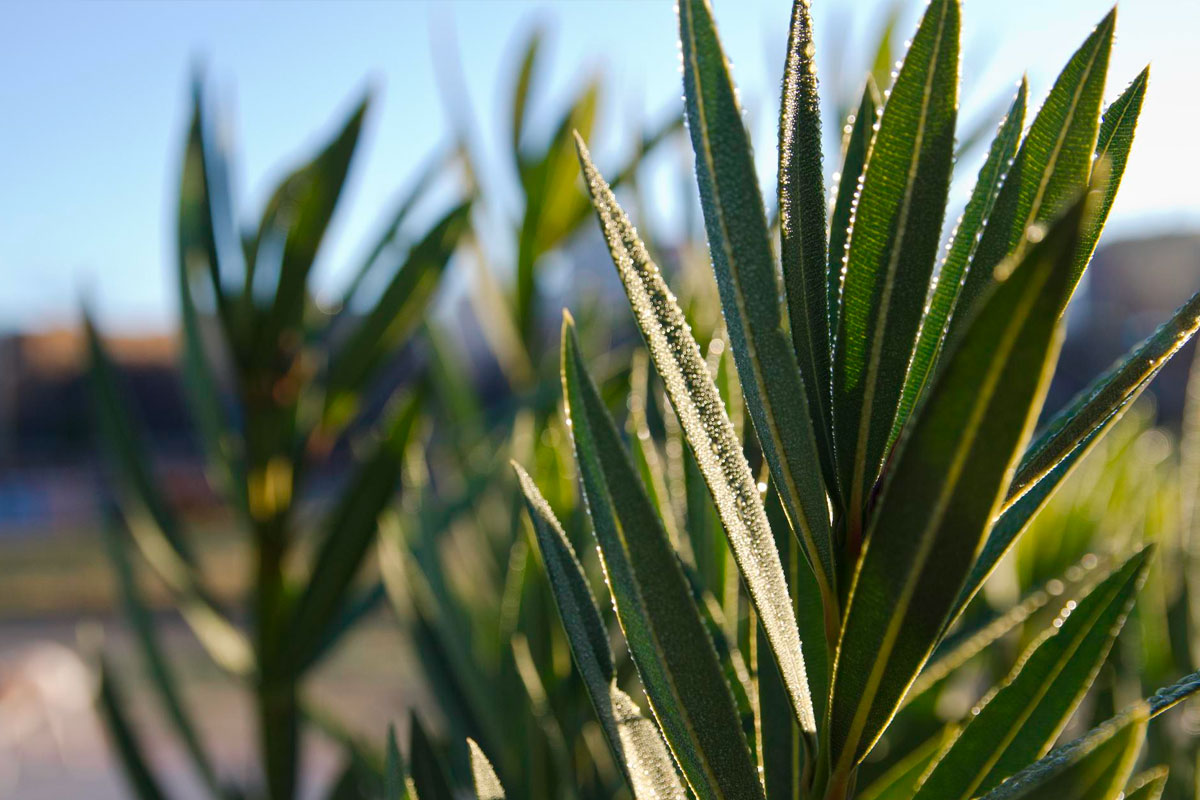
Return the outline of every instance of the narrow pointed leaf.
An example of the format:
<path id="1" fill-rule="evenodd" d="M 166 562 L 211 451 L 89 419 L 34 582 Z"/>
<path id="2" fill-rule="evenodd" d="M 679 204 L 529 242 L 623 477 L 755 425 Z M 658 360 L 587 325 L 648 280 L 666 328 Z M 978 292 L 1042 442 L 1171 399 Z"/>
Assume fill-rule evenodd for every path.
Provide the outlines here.
<path id="1" fill-rule="evenodd" d="M 1183 678 L 1171 685 L 1157 690 L 1148 700 L 1151 717 L 1156 716 L 1173 707 L 1184 700 L 1200 692 L 1200 672 L 1195 672 Z"/>
<path id="2" fill-rule="evenodd" d="M 1036 515 L 1046 504 L 1082 457 L 1089 451 L 1091 447 L 1116 421 L 1118 416 L 1105 421 L 1091 433 L 1086 436 L 1056 466 L 1031 488 L 1004 509 L 995 522 L 962 588 L 953 610 L 947 620 L 947 627 L 961 614 L 1003 557 L 1026 529 Z"/>
<path id="3" fill-rule="evenodd" d="M 946 340 L 952 340 L 964 328 L 993 279 L 993 271 L 1011 252 L 1023 250 L 1028 227 L 1053 219 L 1085 185 L 1089 176 L 1098 133 L 1100 110 L 1115 21 L 1115 9 L 1107 15 L 1068 61 L 1034 120 L 1005 179 L 1005 183 L 984 226 L 981 239 L 966 270 L 960 294 L 947 327 Z"/>
<path id="4" fill-rule="evenodd" d="M 798 530 L 810 557 L 831 585 L 835 574 L 826 490 L 817 466 L 821 461 L 812 420 L 819 419 L 819 409 L 809 409 L 806 392 L 791 344 L 784 332 L 775 266 L 749 142 L 725 56 L 719 42 L 708 0 L 683 0 L 678 6 L 684 66 L 685 104 L 693 148 L 707 235 L 726 325 L 745 400 L 760 443 L 794 529 Z M 778 656 L 782 644 L 772 627 L 767 627 Z"/>
<path id="5" fill-rule="evenodd" d="M 1145 771 L 1135 776 L 1126 788 L 1124 794 L 1124 800 L 1160 800 L 1164 791 L 1168 776 L 1168 767 L 1160 766 Z"/>
<path id="6" fill-rule="evenodd" d="M 1015 460 L 1040 409 L 1059 346 L 1056 304 L 1066 290 L 1086 206 L 1081 199 L 1009 272 L 1008 277 L 991 293 L 960 341 L 949 354 L 916 418 L 901 442 L 873 518 L 849 600 L 835 670 L 829 732 L 834 764 L 845 772 L 869 751 L 930 655 L 1001 499 Z"/>
<path id="7" fill-rule="evenodd" d="M 1026 451 L 1010 486 L 1008 501 L 1009 505 L 1042 480 L 1066 457 L 1078 448 L 1099 428 L 1111 426 L 1129 407 L 1161 369 L 1191 338 L 1200 326 L 1200 293 L 1196 293 L 1150 336 L 1095 380 L 1049 420 Z"/>
<path id="8" fill-rule="evenodd" d="M 618 617 L 659 725 L 694 793 L 700 798 L 762 798 L 762 790 L 729 688 L 674 551 L 638 479 L 617 431 L 583 362 L 569 317 L 563 328 L 562 373 L 570 424 L 586 499 Z"/>
<path id="9" fill-rule="evenodd" d="M 100 711 L 113 746 L 116 750 L 122 767 L 135 797 L 139 800 L 166 800 L 166 796 L 147 763 L 141 745 L 128 719 L 126 701 L 123 693 L 117 683 L 108 664 L 102 658 L 100 668 L 100 685 L 98 703 Z"/>
<path id="10" fill-rule="evenodd" d="M 277 257 L 277 276 L 263 275 L 273 296 L 272 307 L 258 338 L 258 359 L 265 360 L 280 344 L 276 339 L 282 332 L 298 325 L 304 312 L 309 273 L 337 205 L 359 137 L 369 102 L 366 98 L 352 112 L 335 137 L 313 160 L 288 176 L 275 192 L 266 206 L 255 244 L 254 270 L 263 269 L 257 255 L 264 243 L 281 242 L 281 251 Z M 248 287 L 254 292 L 259 284 L 256 275 L 248 275 Z"/>
<path id="11" fill-rule="evenodd" d="M 389 725 L 385 755 L 384 778 L 384 800 L 415 800 L 410 797 L 408 782 L 403 760 L 399 751 L 394 725 Z"/>
<path id="12" fill-rule="evenodd" d="M 830 369 L 831 335 L 829 327 L 825 186 L 821 142 L 822 134 L 814 47 L 808 1 L 794 0 L 783 81 L 779 131 L 779 169 L 778 192 L 782 268 L 789 312 L 793 346 L 803 382 L 827 488 L 836 486 L 830 427 Z"/>
<path id="13" fill-rule="evenodd" d="M 196 770 L 214 793 L 221 794 L 215 770 L 187 711 L 178 688 L 177 676 L 166 657 L 151 614 L 140 591 L 130 558 L 123 531 L 111 522 L 103 526 L 103 533 L 108 553 L 116 574 L 126 618 L 133 629 L 154 688 L 172 726 L 182 741 Z"/>
<path id="14" fill-rule="evenodd" d="M 637 800 L 656 798 L 685 798 L 685 792 L 676 774 L 673 760 L 655 725 L 643 716 L 632 701 L 618 686 L 607 631 L 582 569 L 566 534 L 533 481 L 523 469 L 514 464 L 562 621 L 574 659 L 616 760 Z"/>
<path id="15" fill-rule="evenodd" d="M 942 344 L 946 326 L 960 290 L 963 276 L 979 241 L 979 234 L 994 205 L 1018 146 L 1023 128 L 1027 90 L 1027 84 L 1023 79 L 1016 97 L 999 127 L 977 179 L 975 187 L 954 233 L 950 247 L 937 278 L 928 309 L 921 322 L 920 331 L 890 437 L 895 441 L 929 379 Z"/>
<path id="16" fill-rule="evenodd" d="M 711 375 L 674 297 L 603 178 L 597 173 L 581 140 L 578 147 L 586 181 L 607 243 L 654 364 L 720 516 L 722 526 L 787 685 L 794 714 L 804 731 L 816 730 L 796 620 L 783 570 L 757 487 Z M 830 598 L 829 583 L 822 583 L 822 596 Z M 828 624 L 836 626 L 836 612 Z"/>
<path id="17" fill-rule="evenodd" d="M 470 750 L 470 760 L 474 789 L 477 800 L 505 800 L 506 795 L 498 777 L 492 765 L 477 743 L 472 739 L 467 738 L 467 742 Z"/>
<path id="18" fill-rule="evenodd" d="M 856 794 L 856 800 L 911 800 L 921 777 L 944 751 L 947 744 L 958 732 L 957 726 L 947 725 L 936 735 L 907 755 L 868 786 Z"/>
<path id="19" fill-rule="evenodd" d="M 1092 257 L 1123 177 L 1145 95 L 1150 67 L 1146 67 L 1127 88 L 1105 111 L 1100 121 L 1095 154 L 1095 162 L 1103 160 L 1109 172 L 1104 194 L 1084 239 L 1085 247 L 1077 261 L 1073 282 L 1077 285 Z"/>
<path id="20" fill-rule="evenodd" d="M 420 409 L 419 394 L 414 394 L 399 405 L 374 453 L 358 470 L 325 524 L 325 536 L 315 557 L 313 570 L 292 616 L 289 635 L 284 639 L 289 643 L 291 663 L 296 664 L 311 663 L 314 652 L 324 640 L 343 603 L 352 582 L 376 537 L 378 516 L 392 499 L 398 485 L 403 454 Z"/>
<path id="21" fill-rule="evenodd" d="M 848 544 L 853 558 L 861 542 L 862 512 L 884 457 L 925 303 L 939 244 L 952 167 L 957 106 L 960 13 L 958 0 L 934 0 L 928 7 L 887 100 L 869 154 L 853 218 L 846 263 L 834 357 L 833 394 L 835 431 L 840 485 L 848 504 Z"/>
<path id="22" fill-rule="evenodd" d="M 362 394 L 369 389 L 369 381 L 390 353 L 404 342 L 422 320 L 440 282 L 441 277 L 461 238 L 469 227 L 469 204 L 463 203 L 444 216 L 410 252 L 374 306 L 365 315 L 346 341 L 331 357 L 326 400 L 326 424 L 338 428 L 349 422 L 358 409 Z"/>
<path id="23" fill-rule="evenodd" d="M 1026 621 L 1034 614 L 1056 599 L 1062 593 L 1053 593 L 1045 585 L 1031 592 L 1016 605 L 978 624 L 975 628 L 943 638 L 934 654 L 908 692 L 904 704 L 912 701 L 947 677 L 973 657 L 983 652 L 991 645 Z M 1092 575 L 1105 560 L 1090 554 L 1053 581 L 1062 584 L 1070 592 L 1083 588 L 1090 582 Z M 957 608 L 952 614 L 951 623 L 958 612 Z M 966 591 L 965 587 L 960 596 L 960 603 Z"/>
<path id="24" fill-rule="evenodd" d="M 843 159 L 830 219 L 827 278 L 830 344 L 833 348 L 839 321 L 843 274 L 847 246 L 854 208 L 868 154 L 873 140 L 881 100 L 873 78 L 868 76 L 857 111 L 848 119 L 843 142 Z"/>
<path id="25" fill-rule="evenodd" d="M 1060 747 L 1014 776 L 986 795 L 983 800 L 1115 800 L 1125 785 L 1144 741 L 1149 712 L 1145 703 L 1140 703 L 1129 711 L 1117 716 L 1081 738 Z"/>
<path id="26" fill-rule="evenodd" d="M 223 344 L 230 345 L 237 341 L 237 330 L 223 281 L 221 251 L 217 242 L 219 228 L 225 236 L 233 236 L 232 204 L 229 197 L 225 162 L 219 151 L 210 153 L 216 144 L 207 141 L 201 91 L 197 85 L 181 180 L 177 229 L 178 251 L 178 274 L 184 367 L 183 374 L 189 403 L 209 461 L 215 472 L 223 477 L 226 490 L 238 504 L 244 505 L 242 466 L 234 444 L 236 437 L 222 403 L 213 369 L 205 349 L 200 317 L 193 293 L 193 283 L 209 287 L 224 337 Z"/>
<path id="27" fill-rule="evenodd" d="M 511 147 L 515 163 L 520 171 L 524 165 L 521 147 L 526 122 L 530 91 L 533 81 L 535 68 L 543 39 L 542 30 L 534 30 L 526 46 L 516 80 L 513 87 L 510 129 Z"/>
<path id="28" fill-rule="evenodd" d="M 1135 555 L 1078 602 L 1069 600 L 1045 638 L 1034 644 L 1005 681 L 971 713 L 961 732 L 922 783 L 914 800 L 969 800 L 989 790 L 1048 751 L 1093 682 L 1125 620 L 1145 576 L 1149 549 Z"/>
<path id="29" fill-rule="evenodd" d="M 419 800 L 455 800 L 444 763 L 434 747 L 415 713 L 412 713 L 411 719 L 409 764 L 412 783 Z"/>

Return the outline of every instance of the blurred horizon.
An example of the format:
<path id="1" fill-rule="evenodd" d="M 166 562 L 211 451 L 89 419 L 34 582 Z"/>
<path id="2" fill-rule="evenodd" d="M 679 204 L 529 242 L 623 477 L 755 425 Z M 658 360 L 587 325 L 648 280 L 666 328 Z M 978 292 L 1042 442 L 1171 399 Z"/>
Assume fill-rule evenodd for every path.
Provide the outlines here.
<path id="1" fill-rule="evenodd" d="M 5 5 L 0 13 L 8 42 L 0 51 L 0 69 L 22 77 L 0 87 L 8 121 L 0 168 L 10 189 L 0 200 L 0 332 L 40 331 L 76 324 L 86 299 L 104 329 L 120 334 L 163 333 L 175 325 L 173 203 L 193 72 L 198 68 L 232 138 L 239 219 L 254 219 L 274 181 L 311 150 L 367 88 L 375 102 L 330 239 L 318 261 L 318 287 L 337 287 L 345 280 L 363 242 L 392 201 L 451 132 L 448 110 L 467 117 L 493 207 L 484 210 L 488 225 L 504 235 L 519 201 L 507 143 L 510 83 L 525 41 L 536 26 L 548 32 L 543 54 L 550 85 L 536 87 L 532 115 L 535 136 L 544 136 L 550 114 L 591 74 L 605 79 L 594 148 L 602 165 L 629 151 L 634 133 L 680 109 L 677 32 L 670 0 L 553 3 L 511 2 L 295 4 L 249 3 L 49 3 Z M 1200 124 L 1197 107 L 1176 100 L 1192 83 L 1187 37 L 1200 26 L 1200 4 L 1171 0 L 1145 0 L 1120 8 L 1106 99 L 1114 98 L 1147 62 L 1153 63 L 1143 119 L 1105 241 L 1142 235 L 1200 231 L 1200 160 L 1189 157 L 1183 132 Z M 1025 68 L 1035 108 L 1070 52 L 1109 8 L 1108 0 L 999 4 L 968 0 L 964 4 L 961 130 L 975 123 L 990 125 Z M 781 1 L 716 2 L 715 8 L 755 138 L 761 183 L 774 179 L 774 110 L 788 4 Z M 866 63 L 861 51 L 880 28 L 894 0 L 862 0 L 848 8 L 819 0 L 813 6 L 827 125 L 834 95 L 857 91 L 863 77 L 828 64 L 832 51 L 854 54 L 842 63 Z M 681 218 L 679 169 L 691 164 L 677 154 L 650 160 L 646 208 L 667 231 Z M 956 169 L 955 209 L 972 183 L 977 163 L 968 157 Z M 898 39 L 913 25 L 921 4 L 903 4 Z"/>

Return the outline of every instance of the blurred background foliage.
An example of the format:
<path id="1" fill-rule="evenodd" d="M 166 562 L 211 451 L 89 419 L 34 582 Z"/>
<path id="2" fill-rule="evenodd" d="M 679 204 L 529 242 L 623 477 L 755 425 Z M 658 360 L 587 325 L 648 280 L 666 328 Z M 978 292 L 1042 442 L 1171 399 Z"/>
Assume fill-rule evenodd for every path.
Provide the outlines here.
<path id="1" fill-rule="evenodd" d="M 208 489 L 184 492 L 146 433 L 155 396 L 111 349 L 128 350 L 85 323 L 94 425 L 102 461 L 103 533 L 76 548 L 11 548 L 2 555 L 6 604 L 41 603 L 39 592 L 81 598 L 91 611 L 119 602 L 126 621 L 104 640 L 91 625 L 80 628 L 79 645 L 100 676 L 99 705 L 128 780 L 143 797 L 380 797 L 387 776 L 384 725 L 414 706 L 405 752 L 432 746 L 458 786 L 471 785 L 467 737 L 480 743 L 513 797 L 607 798 L 628 796 L 571 659 L 509 461 L 528 466 L 600 592 L 602 578 L 579 498 L 570 439 L 559 410 L 557 330 L 568 297 L 600 383 L 682 554 L 732 684 L 747 689 L 752 647 L 747 598 L 702 480 L 631 324 L 608 307 L 624 301 L 591 218 L 570 135 L 595 131 L 604 79 L 594 76 L 549 106 L 551 123 L 534 128 L 529 108 L 546 105 L 547 40 L 536 30 L 523 43 L 517 69 L 507 77 L 509 164 L 484 164 L 469 130 L 471 111 L 446 99 L 455 133 L 404 186 L 335 300 L 313 290 L 310 269 L 336 211 L 362 123 L 376 99 L 366 96 L 323 147 L 282 181 L 262 210 L 241 208 L 231 189 L 229 139 L 214 134 L 222 116 L 196 78 L 191 129 L 179 160 L 177 284 L 181 325 L 179 373 L 194 449 L 203 454 Z M 1200 668 L 1200 378 L 1183 404 L 1180 370 L 1164 372 L 1165 395 L 1146 398 L 1101 442 L 1038 517 L 971 607 L 955 642 L 979 630 L 1002 630 L 1001 645 L 971 657 L 953 679 L 923 683 L 863 770 L 863 786 L 970 709 L 1071 597 L 1111 558 L 1147 541 L 1159 544 L 1148 583 L 1099 680 L 1065 735 L 1085 730 L 1148 691 Z M 683 188 L 686 218 L 679 231 L 640 230 L 669 277 L 736 424 L 744 417 L 692 190 Z M 825 121 L 835 142 L 859 105 L 867 75 L 885 88 L 898 53 L 899 2 L 866 51 L 834 53 L 854 80 L 839 79 Z M 658 150 L 675 157 L 680 188 L 692 183 L 676 108 L 645 125 L 631 151 L 601 166 L 641 221 L 643 159 Z M 1192 739 L 1200 730 L 1200 706 L 1194 702 L 1151 731 L 1150 762 L 1171 765 L 1171 800 L 1199 793 Z M 1008 100 L 1000 98 L 959 136 L 962 153 L 988 138 Z M 442 284 L 465 284 L 469 313 L 431 314 Z M 501 167 L 516 177 L 519 203 L 491 194 L 485 178 Z M 250 757 L 222 741 L 231 728 L 255 730 Z M 1079 388 L 1068 371 L 1051 393 L 1050 411 Z M 1086 356 L 1103 366 L 1139 337 L 1127 334 L 1113 348 Z M 231 708 L 209 705 L 214 684 L 238 698 Z M 1070 328 L 1077 346 L 1094 321 L 1083 312 Z M 14 708 L 15 691 L 0 684 L 0 717 Z M 618 671 L 634 692 L 628 655 L 617 648 Z M 1113 293 L 1092 298 L 1101 320 Z M 737 698 L 747 725 L 753 724 L 748 695 Z"/>

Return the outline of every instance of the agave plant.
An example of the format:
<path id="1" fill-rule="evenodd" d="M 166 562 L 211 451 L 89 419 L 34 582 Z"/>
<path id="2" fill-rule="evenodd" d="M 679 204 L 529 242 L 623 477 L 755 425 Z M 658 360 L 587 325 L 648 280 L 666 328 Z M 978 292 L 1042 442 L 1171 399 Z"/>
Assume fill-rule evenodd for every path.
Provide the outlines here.
<path id="1" fill-rule="evenodd" d="M 384 597 L 381 584 L 362 589 L 356 580 L 377 533 L 376 519 L 397 490 L 405 447 L 419 419 L 420 375 L 399 385 L 384 367 L 415 332 L 450 260 L 469 230 L 470 201 L 458 201 L 426 230 L 414 235 L 407 217 L 432 178 L 421 179 L 388 221 L 334 310 L 318 307 L 311 284 L 312 267 L 338 203 L 369 104 L 364 98 L 317 156 L 288 175 L 272 195 L 257 225 L 241 231 L 229 182 L 227 153 L 212 128 L 198 81 L 182 167 L 178 221 L 178 278 L 186 391 L 219 493 L 253 552 L 249 613 L 237 615 L 215 599 L 194 534 L 174 510 L 150 462 L 101 338 L 89 321 L 93 385 L 102 437 L 114 469 L 112 482 L 119 509 L 108 539 L 124 600 L 158 697 L 198 776 L 213 797 L 259 796 L 287 800 L 295 796 L 301 765 L 298 739 L 304 726 L 326 718 L 304 700 L 305 680 L 343 635 Z M 203 743 L 135 578 L 130 549 L 138 551 L 168 587 L 185 620 L 214 662 L 250 690 L 255 699 L 264 788 L 228 786 Z M 142 799 L 168 796 L 141 753 L 141 739 L 127 718 L 120 677 L 107 667 L 102 670 L 101 708 L 133 788 Z M 313 496 L 313 475 L 332 466 L 345 474 L 332 501 L 317 498 L 318 514 L 300 504 Z M 355 747 L 338 797 L 358 797 L 347 789 L 375 773 Z M 439 175 L 445 162 L 435 161 L 428 175 Z"/>
<path id="2" fill-rule="evenodd" d="M 1006 620 L 964 637 L 960 620 L 985 581 L 1064 478 L 1200 325 L 1200 295 L 1191 297 L 1164 326 L 1037 427 L 1062 335 L 1062 317 L 1097 243 L 1125 166 L 1146 85 L 1145 71 L 1106 109 L 1101 108 L 1116 12 L 1107 15 L 1072 56 L 1027 130 L 1023 82 L 994 138 L 965 211 L 939 260 L 955 144 L 960 16 L 958 0 L 931 0 L 880 108 L 869 88 L 849 128 L 831 213 L 827 213 L 813 40 L 807 0 L 794 3 L 783 82 L 779 134 L 779 258 L 777 262 L 735 89 L 707 0 L 679 3 L 685 104 L 713 269 L 748 425 L 742 432 L 665 279 L 579 139 L 580 162 L 599 222 L 682 437 L 705 483 L 746 592 L 748 624 L 716 627 L 690 554 L 640 459 L 632 457 L 589 368 L 569 314 L 563 323 L 561 368 L 564 399 L 580 478 L 613 607 L 649 707 L 646 715 L 619 680 L 603 616 L 566 533 L 528 475 L 520 473 L 538 543 L 575 661 L 607 740 L 635 797 L 764 798 L 1075 798 L 1158 797 L 1166 776 L 1160 769 L 1131 778 L 1150 719 L 1200 689 L 1197 673 L 1128 706 L 1076 740 L 1056 744 L 1101 668 L 1145 577 L 1150 549 L 1128 552 L 1091 576 L 1079 570 L 1053 621 L 972 711 L 927 742 L 906 742 L 907 757 L 865 787 L 857 781 L 868 759 L 916 693 L 1004 633 Z"/>

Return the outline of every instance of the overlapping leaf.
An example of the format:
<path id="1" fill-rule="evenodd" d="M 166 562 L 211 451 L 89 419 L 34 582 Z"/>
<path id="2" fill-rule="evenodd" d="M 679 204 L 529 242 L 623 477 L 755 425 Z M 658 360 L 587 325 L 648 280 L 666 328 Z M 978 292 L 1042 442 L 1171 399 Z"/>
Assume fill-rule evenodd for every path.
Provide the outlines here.
<path id="1" fill-rule="evenodd" d="M 585 495 L 616 610 L 654 714 L 693 792 L 700 798 L 762 798 L 762 790 L 728 685 L 667 535 L 637 476 L 614 425 L 587 371 L 568 316 L 563 329 L 562 372 L 570 424 Z"/>
<path id="2" fill-rule="evenodd" d="M 842 290 L 833 368 L 835 442 L 841 487 L 848 504 L 848 547 L 853 559 L 861 542 L 863 511 L 881 466 L 922 315 L 939 244 L 952 167 L 957 106 L 960 10 L 957 0 L 934 0 L 928 7 L 891 90 L 869 154 L 853 215 Z"/>
<path id="3" fill-rule="evenodd" d="M 730 546 L 785 679 L 794 714 L 806 732 L 815 730 L 796 621 L 779 557 L 755 482 L 707 367 L 678 304 L 611 191 L 591 162 L 584 145 L 578 142 L 584 173 L 611 255 L 623 283 L 635 318 L 689 445 L 715 503 Z M 826 624 L 836 631 L 836 614 L 826 605 Z M 821 594 L 830 599 L 827 582 Z"/>
<path id="4" fill-rule="evenodd" d="M 533 481 L 523 469 L 515 466 L 529 513 L 575 662 L 617 762 L 637 800 L 657 798 L 682 800 L 686 796 L 676 774 L 673 761 L 655 725 L 644 717 L 633 702 L 618 686 L 606 628 L 574 551 L 561 526 Z"/>
<path id="5" fill-rule="evenodd" d="M 1146 573 L 1148 551 L 1143 549 L 1078 602 L 1069 601 L 1044 639 L 1019 659 L 1013 672 L 972 714 L 957 737 L 924 778 L 915 800 L 967 800 L 987 791 L 1048 751 L 1093 681 L 1131 607 Z"/>
<path id="6" fill-rule="evenodd" d="M 678 6 L 683 57 L 685 106 L 696 159 L 696 169 L 708 240 L 729 339 L 750 417 L 793 527 L 800 533 L 809 557 L 828 584 L 833 585 L 834 567 L 826 489 L 814 465 L 821 462 L 811 419 L 819 419 L 819 409 L 808 409 L 807 395 L 792 346 L 784 332 L 774 262 L 748 138 L 727 63 L 716 32 L 708 0 L 686 0 Z M 784 648 L 773 625 L 767 626 L 777 657 Z M 749 573 L 744 558 L 738 558 L 744 575 Z"/>
<path id="7" fill-rule="evenodd" d="M 890 719 L 940 637 L 944 624 L 1000 500 L 1016 457 L 1039 410 L 1058 349 L 1056 305 L 1066 291 L 1084 217 L 1085 203 L 1081 198 L 1020 261 L 1012 262 L 1007 278 L 991 293 L 960 341 L 949 354 L 909 432 L 901 440 L 895 462 L 873 518 L 851 593 L 837 657 L 828 732 L 835 773 L 847 771 L 868 751 Z"/>

